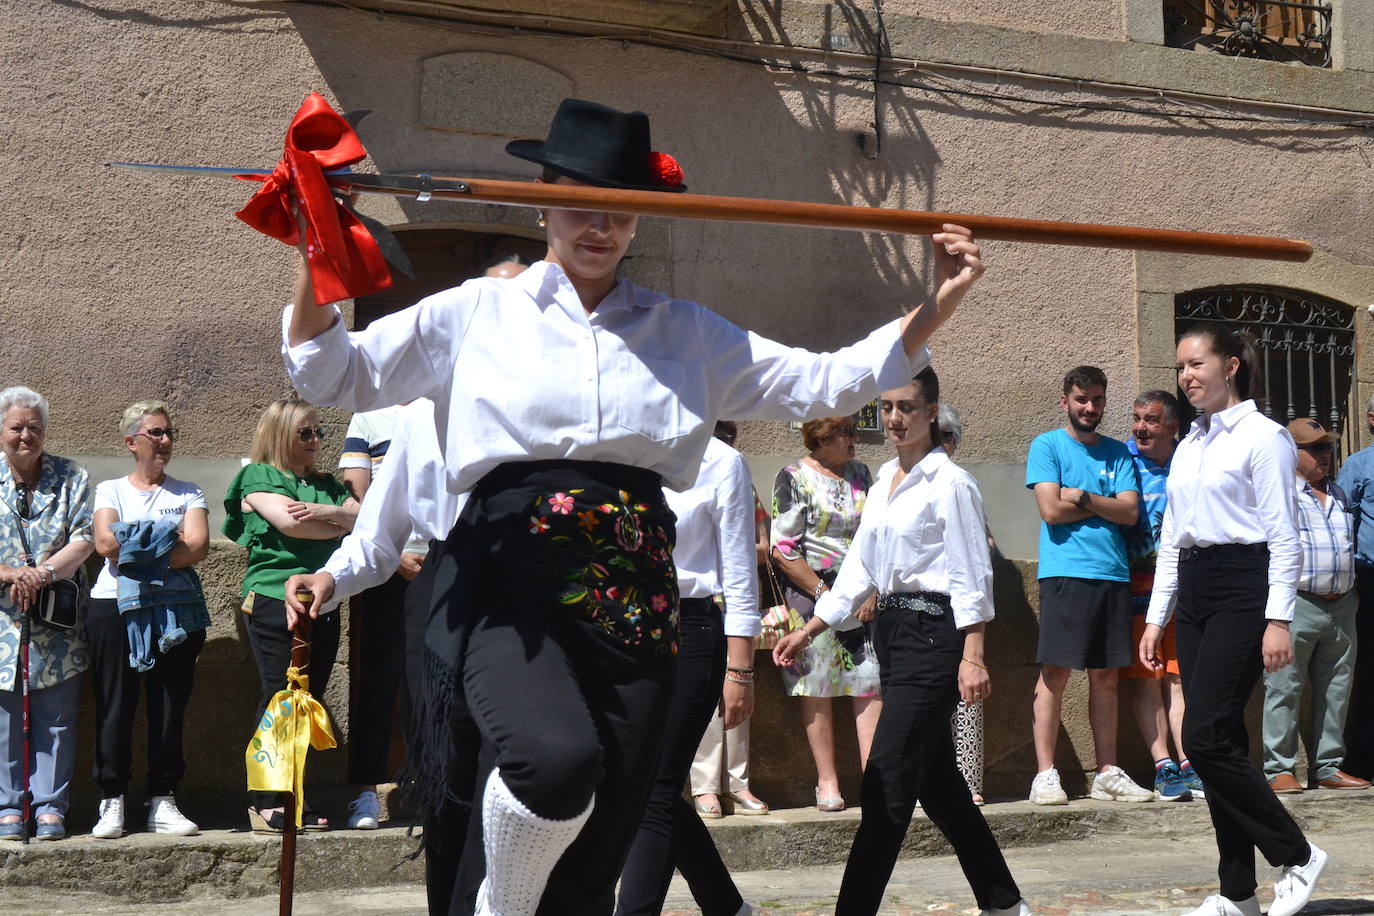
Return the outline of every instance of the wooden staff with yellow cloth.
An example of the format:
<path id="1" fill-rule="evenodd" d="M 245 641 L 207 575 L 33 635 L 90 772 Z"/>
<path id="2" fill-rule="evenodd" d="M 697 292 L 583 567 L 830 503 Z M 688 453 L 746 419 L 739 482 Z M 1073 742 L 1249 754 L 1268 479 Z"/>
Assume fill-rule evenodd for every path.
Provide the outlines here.
<path id="1" fill-rule="evenodd" d="M 290 793 L 286 799 L 280 872 L 279 914 L 287 916 L 292 912 L 296 835 L 302 824 L 305 761 L 309 748 L 323 750 L 335 747 L 336 743 L 326 710 L 309 692 L 310 616 L 301 616 L 292 629 L 293 638 L 290 665 L 287 671 L 287 687 L 273 696 L 246 750 L 247 790 Z M 311 592 L 297 592 L 297 598 L 308 611 L 314 599 Z"/>

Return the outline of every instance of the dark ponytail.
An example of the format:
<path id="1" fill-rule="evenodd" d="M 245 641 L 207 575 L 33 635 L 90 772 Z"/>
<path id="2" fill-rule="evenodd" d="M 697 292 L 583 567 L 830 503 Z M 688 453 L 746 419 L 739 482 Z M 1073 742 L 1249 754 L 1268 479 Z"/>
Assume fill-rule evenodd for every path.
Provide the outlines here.
<path id="1" fill-rule="evenodd" d="M 938 408 L 939 400 L 939 379 L 933 367 L 927 366 L 913 378 L 913 383 L 919 388 L 926 403 Z M 930 422 L 930 432 L 932 444 L 932 448 L 942 446 L 942 438 L 938 418 L 938 410 Z"/>
<path id="2" fill-rule="evenodd" d="M 1190 327 L 1180 336 L 1180 340 L 1188 338 L 1201 338 L 1206 340 L 1210 351 L 1225 361 L 1233 357 L 1239 359 L 1239 367 L 1234 377 L 1234 387 L 1238 397 L 1243 400 L 1254 397 L 1262 382 L 1262 365 L 1254 339 L 1249 332 L 1233 332 L 1216 323 L 1199 323 Z"/>

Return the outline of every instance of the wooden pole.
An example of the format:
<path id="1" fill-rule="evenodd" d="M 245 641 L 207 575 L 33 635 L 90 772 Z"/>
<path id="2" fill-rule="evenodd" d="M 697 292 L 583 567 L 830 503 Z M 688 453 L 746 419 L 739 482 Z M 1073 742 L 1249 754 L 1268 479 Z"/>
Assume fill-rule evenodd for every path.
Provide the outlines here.
<path id="1" fill-rule="evenodd" d="M 280 867 L 279 906 L 279 916 L 291 916 L 293 908 L 297 831 L 296 824 L 295 793 L 288 793 L 285 803 Z M 291 666 L 297 668 L 301 674 L 308 674 L 310 655 L 310 636 L 311 618 L 303 615 L 292 632 Z M 313 593 L 306 591 L 297 591 L 297 598 L 308 612 L 313 602 Z"/>
<path id="2" fill-rule="evenodd" d="M 593 186 L 460 178 L 419 179 L 397 176 L 329 175 L 330 183 L 357 192 L 523 206 L 588 210 L 693 219 L 799 226 L 843 230 L 922 234 L 937 233 L 946 222 L 969 227 L 976 239 L 1153 251 L 1304 262 L 1310 259 L 1314 248 L 1306 241 L 1276 237 L 988 216 L 975 214 L 902 210 L 832 204 L 602 188 Z"/>

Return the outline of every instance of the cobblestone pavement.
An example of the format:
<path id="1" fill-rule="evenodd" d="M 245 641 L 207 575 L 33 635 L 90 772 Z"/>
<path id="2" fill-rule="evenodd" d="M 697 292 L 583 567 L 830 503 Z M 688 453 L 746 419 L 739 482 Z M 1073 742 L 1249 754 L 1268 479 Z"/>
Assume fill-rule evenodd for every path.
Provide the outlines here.
<path id="1" fill-rule="evenodd" d="M 1153 916 L 1186 912 L 1215 890 L 1215 850 L 1210 833 L 1160 839 L 1115 835 L 1056 842 L 1008 850 L 1007 860 L 1037 916 Z M 1374 916 L 1374 824 L 1358 821 L 1312 834 L 1312 839 L 1329 852 L 1333 861 L 1322 879 L 1314 902 L 1303 912 L 1309 916 Z M 10 912 L 26 910 L 55 914 L 109 914 L 113 916 L 192 914 L 243 916 L 276 912 L 275 896 L 229 899 L 205 896 L 178 903 L 132 905 L 90 894 L 46 891 L 30 887 L 5 888 L 3 898 Z M 735 876 L 740 890 L 762 916 L 831 916 L 842 865 L 741 872 Z M 881 916 L 917 916 L 921 914 L 978 914 L 957 862 L 951 855 L 900 861 L 888 889 L 888 903 Z M 424 889 L 414 886 L 308 892 L 297 895 L 295 913 L 301 916 L 337 916 L 348 913 L 383 913 L 419 916 L 425 912 Z M 697 916 L 698 912 L 680 879 L 675 879 L 663 916 Z M 1268 905 L 1273 869 L 1261 869 L 1261 901 Z"/>

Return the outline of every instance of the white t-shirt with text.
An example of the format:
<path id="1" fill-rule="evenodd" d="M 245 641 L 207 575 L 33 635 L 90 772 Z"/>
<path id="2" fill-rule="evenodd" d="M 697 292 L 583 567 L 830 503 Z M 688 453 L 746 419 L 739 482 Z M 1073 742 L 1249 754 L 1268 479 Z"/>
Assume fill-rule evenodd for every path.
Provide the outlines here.
<path id="1" fill-rule="evenodd" d="M 193 508 L 208 509 L 203 492 L 197 485 L 166 476 L 161 484 L 147 491 L 136 489 L 126 476 L 98 483 L 95 491 L 94 510 L 113 509 L 117 514 L 117 521 L 175 520 L 183 531 L 187 511 Z M 112 599 L 117 598 L 117 572 L 114 560 L 107 560 L 102 567 L 91 593 L 93 598 Z"/>

